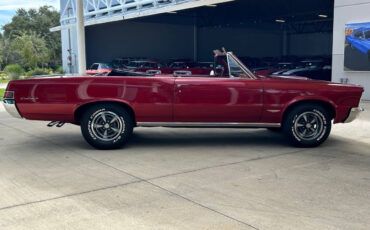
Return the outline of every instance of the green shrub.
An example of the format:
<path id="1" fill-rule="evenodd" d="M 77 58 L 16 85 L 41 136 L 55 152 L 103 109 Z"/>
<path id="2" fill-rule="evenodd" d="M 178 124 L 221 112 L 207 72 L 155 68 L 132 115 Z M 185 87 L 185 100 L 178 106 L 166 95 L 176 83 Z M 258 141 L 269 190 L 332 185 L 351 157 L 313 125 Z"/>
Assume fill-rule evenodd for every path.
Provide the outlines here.
<path id="1" fill-rule="evenodd" d="M 5 89 L 0 89 L 0 101 L 2 99 L 5 91 Z"/>
<path id="2" fill-rule="evenodd" d="M 63 74 L 66 72 L 63 71 L 63 67 L 62 66 L 58 66 L 55 71 L 55 73 L 59 74 Z"/>
<path id="3" fill-rule="evenodd" d="M 8 81 L 9 79 L 8 75 L 3 71 L 0 71 L 0 81 Z"/>
<path id="4" fill-rule="evenodd" d="M 18 79 L 19 79 L 22 74 L 24 73 L 24 69 L 20 66 L 17 64 L 13 64 L 11 65 L 7 65 L 4 70 L 4 71 L 8 76 L 9 78 L 13 80 Z"/>
<path id="5" fill-rule="evenodd" d="M 35 69 L 28 71 L 26 74 L 27 77 L 38 75 L 46 75 L 53 74 L 53 71 L 50 69 L 43 68 L 45 69 L 39 68 L 35 68 Z"/>

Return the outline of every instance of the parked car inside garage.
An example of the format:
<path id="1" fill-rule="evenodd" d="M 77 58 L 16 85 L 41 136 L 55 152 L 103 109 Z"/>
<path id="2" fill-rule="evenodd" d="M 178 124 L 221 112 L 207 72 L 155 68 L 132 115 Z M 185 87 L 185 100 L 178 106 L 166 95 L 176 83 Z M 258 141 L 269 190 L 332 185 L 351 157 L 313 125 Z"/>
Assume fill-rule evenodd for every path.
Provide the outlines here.
<path id="1" fill-rule="evenodd" d="M 86 74 L 91 75 L 99 74 L 103 74 L 110 73 L 111 72 L 113 68 L 110 64 L 106 63 L 95 63 L 91 65 L 89 69 L 86 70 Z"/>

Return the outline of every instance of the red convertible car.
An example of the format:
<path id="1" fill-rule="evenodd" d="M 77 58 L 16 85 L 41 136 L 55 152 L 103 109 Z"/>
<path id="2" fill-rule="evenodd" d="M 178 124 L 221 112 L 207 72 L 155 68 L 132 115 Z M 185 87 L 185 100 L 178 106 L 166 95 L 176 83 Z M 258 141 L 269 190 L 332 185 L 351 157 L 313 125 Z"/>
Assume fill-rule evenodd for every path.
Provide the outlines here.
<path id="1" fill-rule="evenodd" d="M 354 120 L 361 110 L 359 104 L 363 91 L 362 86 L 310 80 L 306 78 L 288 76 L 260 77 L 255 75 L 231 52 L 215 50 L 215 66 L 223 65 L 223 68 L 216 68 L 209 76 L 199 75 L 183 76 L 143 74 L 122 71 L 119 76 L 96 77 L 92 76 L 76 76 L 44 77 L 22 80 L 14 80 L 9 83 L 3 99 L 6 110 L 15 117 L 36 120 L 54 121 L 48 125 L 62 125 L 66 122 L 80 125 L 82 133 L 87 142 L 99 149 L 120 148 L 129 138 L 135 127 L 203 127 L 267 128 L 283 132 L 294 145 L 305 147 L 314 147 L 324 142 L 329 135 L 332 123 L 346 123 Z"/>

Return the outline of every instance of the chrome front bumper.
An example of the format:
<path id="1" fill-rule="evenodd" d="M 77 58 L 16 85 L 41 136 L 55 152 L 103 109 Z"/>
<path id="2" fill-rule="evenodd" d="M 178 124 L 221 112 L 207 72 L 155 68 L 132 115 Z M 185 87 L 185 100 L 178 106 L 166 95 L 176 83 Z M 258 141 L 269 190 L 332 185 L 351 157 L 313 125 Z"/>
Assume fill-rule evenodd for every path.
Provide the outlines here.
<path id="1" fill-rule="evenodd" d="M 22 118 L 16 106 L 15 100 L 4 99 L 3 102 L 4 107 L 7 112 L 11 115 L 16 118 Z"/>
<path id="2" fill-rule="evenodd" d="M 358 117 L 360 113 L 364 111 L 364 109 L 360 107 L 355 107 L 357 108 L 352 108 L 350 111 L 349 115 L 348 116 L 344 122 L 345 123 L 349 123 L 353 121 Z"/>

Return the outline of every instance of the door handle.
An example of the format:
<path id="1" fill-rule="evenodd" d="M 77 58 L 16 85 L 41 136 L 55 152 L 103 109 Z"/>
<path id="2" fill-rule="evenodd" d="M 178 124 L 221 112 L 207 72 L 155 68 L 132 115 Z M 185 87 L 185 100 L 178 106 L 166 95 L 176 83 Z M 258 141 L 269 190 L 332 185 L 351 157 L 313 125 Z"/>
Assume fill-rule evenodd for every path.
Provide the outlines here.
<path id="1" fill-rule="evenodd" d="M 180 88 L 186 86 L 188 86 L 188 84 L 177 84 L 177 87 Z"/>

